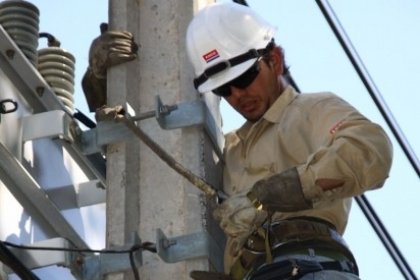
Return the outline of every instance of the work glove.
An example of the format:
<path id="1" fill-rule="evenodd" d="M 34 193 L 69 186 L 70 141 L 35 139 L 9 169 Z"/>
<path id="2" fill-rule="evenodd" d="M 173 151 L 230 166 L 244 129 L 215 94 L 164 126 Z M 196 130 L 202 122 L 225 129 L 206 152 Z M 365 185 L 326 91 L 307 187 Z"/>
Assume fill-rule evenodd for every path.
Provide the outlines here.
<path id="1" fill-rule="evenodd" d="M 258 181 L 254 184 L 247 196 L 252 202 L 255 208 L 261 207 L 271 213 L 276 211 L 281 212 L 291 212 L 305 210 L 313 208 L 311 201 L 306 199 L 303 192 L 298 172 L 296 168 L 292 168 L 283 172 Z"/>
<path id="2" fill-rule="evenodd" d="M 93 40 L 89 52 L 89 66 L 96 78 L 105 78 L 107 69 L 110 67 L 134 60 L 137 56 L 138 45 L 134 41 L 133 35 L 127 31 L 108 31 L 108 25 L 105 23 L 101 23 L 101 35 Z"/>
<path id="3" fill-rule="evenodd" d="M 103 106 L 97 109 L 95 114 L 95 118 L 97 122 L 104 121 L 115 121 L 118 117 L 118 115 L 123 115 L 125 114 L 125 110 L 124 109 L 121 105 L 116 105 L 118 106 L 112 107 Z"/>
<path id="4" fill-rule="evenodd" d="M 232 245 L 230 255 L 236 256 L 247 240 L 250 235 L 264 222 L 267 216 L 266 212 L 261 210 L 257 210 L 245 194 L 241 194 L 232 196 L 223 202 L 219 207 L 214 210 L 213 215 L 216 220 L 227 236 L 232 239 Z"/>
<path id="5" fill-rule="evenodd" d="M 135 42 L 132 34 L 127 31 L 108 31 L 108 26 L 105 22 L 100 25 L 101 35 L 94 39 L 90 47 L 89 54 L 89 66 L 82 79 L 82 86 L 90 111 L 93 112 L 98 108 L 106 104 L 107 100 L 106 95 L 106 74 L 109 67 L 115 66 L 136 59 L 137 56 L 138 46 Z"/>

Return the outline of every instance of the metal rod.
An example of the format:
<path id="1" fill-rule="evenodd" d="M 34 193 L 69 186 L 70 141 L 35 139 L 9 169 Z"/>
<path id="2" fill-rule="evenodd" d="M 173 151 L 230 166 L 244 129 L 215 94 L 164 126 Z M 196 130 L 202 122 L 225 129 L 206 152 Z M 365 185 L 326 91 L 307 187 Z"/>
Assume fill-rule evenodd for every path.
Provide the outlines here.
<path id="1" fill-rule="evenodd" d="M 122 122 L 144 143 L 161 159 L 170 167 L 177 172 L 202 191 L 207 195 L 211 196 L 215 196 L 222 200 L 227 198 L 225 194 L 209 184 L 201 178 L 193 173 L 178 162 L 168 153 L 160 146 L 155 142 L 139 127 L 136 124 L 131 118 L 120 114 L 116 114 L 116 120 Z"/>
<path id="2" fill-rule="evenodd" d="M 376 86 L 363 63 L 356 51 L 334 12 L 332 8 L 327 0 L 316 0 L 317 3 L 320 9 L 346 54 L 369 93 L 392 132 L 397 141 L 400 145 L 407 158 L 420 178 L 420 163 L 416 155 L 412 149 L 408 141 L 399 127 L 386 103 L 377 87 Z"/>
<path id="3" fill-rule="evenodd" d="M 151 110 L 153 111 L 143 112 L 145 113 L 140 113 L 137 115 L 131 117 L 130 119 L 133 121 L 139 121 L 144 120 L 150 118 L 156 117 L 157 113 L 156 110 Z M 179 108 L 178 107 L 177 105 L 163 105 L 158 108 L 160 114 L 164 115 L 168 115 L 171 112 Z"/>

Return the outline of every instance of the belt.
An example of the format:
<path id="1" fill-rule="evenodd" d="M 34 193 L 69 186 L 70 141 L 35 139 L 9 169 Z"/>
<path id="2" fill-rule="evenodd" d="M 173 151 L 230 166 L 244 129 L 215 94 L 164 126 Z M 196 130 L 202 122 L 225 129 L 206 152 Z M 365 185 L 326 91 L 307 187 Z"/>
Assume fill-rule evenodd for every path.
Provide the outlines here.
<path id="1" fill-rule="evenodd" d="M 269 237 L 272 256 L 278 259 L 283 256 L 300 255 L 310 256 L 312 254 L 329 258 L 329 260 L 348 263 L 352 268 L 352 272 L 358 274 L 356 262 L 351 252 L 348 248 L 345 242 L 339 233 L 335 231 L 334 226 L 327 222 L 316 218 L 299 217 L 275 222 L 262 231 L 269 230 Z M 265 241 L 263 233 L 257 233 L 250 236 L 239 259 L 232 265 L 231 274 L 234 279 L 241 279 L 251 271 L 265 263 L 266 257 Z"/>
<path id="2" fill-rule="evenodd" d="M 248 277 L 245 279 L 260 280 L 278 280 L 282 279 L 287 280 L 292 280 L 299 279 L 308 273 L 312 273 L 324 270 L 333 270 L 345 272 L 354 273 L 348 263 L 344 262 L 333 261 L 327 262 L 321 262 L 304 260 L 296 259 L 290 259 L 286 260 L 262 266 L 262 267 L 255 271 Z"/>

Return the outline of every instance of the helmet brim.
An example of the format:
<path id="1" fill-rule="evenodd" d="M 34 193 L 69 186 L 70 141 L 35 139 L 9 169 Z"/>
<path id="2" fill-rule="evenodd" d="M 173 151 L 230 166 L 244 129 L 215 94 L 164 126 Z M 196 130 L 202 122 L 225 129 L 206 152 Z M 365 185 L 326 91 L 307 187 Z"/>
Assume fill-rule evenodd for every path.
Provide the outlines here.
<path id="1" fill-rule="evenodd" d="M 204 93 L 209 92 L 231 81 L 242 74 L 252 66 L 258 58 L 253 58 L 233 67 L 230 67 L 224 70 L 223 71 L 212 76 L 206 81 L 197 88 L 200 93 Z"/>

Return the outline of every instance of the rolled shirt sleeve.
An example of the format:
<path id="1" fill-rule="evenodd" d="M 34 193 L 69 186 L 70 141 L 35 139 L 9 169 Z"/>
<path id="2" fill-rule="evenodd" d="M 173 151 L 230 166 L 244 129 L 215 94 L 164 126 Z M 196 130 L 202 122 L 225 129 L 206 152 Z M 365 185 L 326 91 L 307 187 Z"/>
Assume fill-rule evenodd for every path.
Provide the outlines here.
<path id="1" fill-rule="evenodd" d="M 319 141 L 319 148 L 309 155 L 306 162 L 298 166 L 298 170 L 305 197 L 313 202 L 316 208 L 318 201 L 345 198 L 359 195 L 370 189 L 381 187 L 388 176 L 391 167 L 392 157 L 392 146 L 389 139 L 381 127 L 367 119 L 345 101 L 335 96 L 331 96 L 321 100 L 312 107 L 310 118 L 314 121 L 312 139 Z M 319 179 L 330 179 L 343 182 L 340 186 L 324 192 L 317 183 Z"/>

